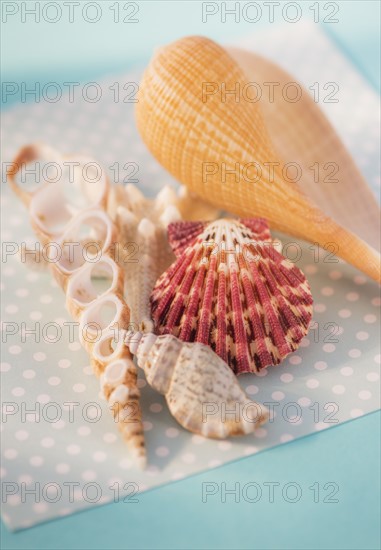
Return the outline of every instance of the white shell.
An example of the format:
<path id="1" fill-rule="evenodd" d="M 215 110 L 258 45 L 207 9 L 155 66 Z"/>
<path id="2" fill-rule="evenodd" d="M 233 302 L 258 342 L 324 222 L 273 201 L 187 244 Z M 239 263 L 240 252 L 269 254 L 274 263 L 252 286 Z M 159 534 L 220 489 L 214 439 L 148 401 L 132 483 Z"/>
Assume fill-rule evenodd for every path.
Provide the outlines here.
<path id="1" fill-rule="evenodd" d="M 126 337 L 126 342 L 132 353 L 136 354 L 138 365 L 144 370 L 147 380 L 151 386 L 165 396 L 171 413 L 184 428 L 207 437 L 223 439 L 233 435 L 241 435 L 251 433 L 268 419 L 267 410 L 264 406 L 250 400 L 240 387 L 237 379 L 226 363 L 215 354 L 209 346 L 197 343 L 184 343 L 172 335 L 157 336 L 151 333 L 147 334 L 129 332 Z"/>
<path id="2" fill-rule="evenodd" d="M 68 276 L 77 272 L 86 262 L 95 263 L 99 261 L 101 257 L 110 252 L 113 245 L 116 241 L 116 228 L 105 211 L 93 208 L 81 212 L 73 218 L 65 228 L 62 234 L 49 249 L 53 271 L 61 286 L 66 287 Z M 83 227 L 87 228 L 85 237 L 80 233 Z"/>
<path id="3" fill-rule="evenodd" d="M 105 208 L 109 189 L 109 184 L 104 170 L 92 157 L 78 156 L 64 157 L 50 147 L 43 145 L 32 145 L 23 148 L 15 160 L 13 170 L 10 171 L 10 182 L 13 188 L 20 198 L 28 205 L 32 226 L 41 240 L 44 244 L 60 235 L 66 224 L 79 212 L 87 208 L 98 207 Z M 26 189 L 17 179 L 20 171 L 22 175 L 21 182 L 27 178 L 21 171 L 33 161 L 36 174 L 35 178 L 37 185 L 31 190 Z M 44 175 L 51 178 L 48 182 L 43 179 Z M 50 164 L 51 175 L 47 169 Z"/>
<path id="4" fill-rule="evenodd" d="M 134 185 L 127 185 L 124 191 L 118 190 L 114 192 L 114 198 L 111 202 L 116 201 L 115 196 L 120 204 L 112 206 L 120 236 L 120 245 L 117 251 L 116 259 L 125 274 L 125 293 L 127 303 L 130 309 L 131 323 L 136 330 L 151 331 L 153 326 L 150 316 L 149 298 L 155 283 L 160 274 L 170 265 L 174 258 L 167 239 L 167 224 L 179 219 L 180 215 L 176 206 L 177 195 L 170 187 L 164 187 L 155 200 L 147 199 Z"/>
<path id="5" fill-rule="evenodd" d="M 97 263 L 87 263 L 69 279 L 66 291 L 66 305 L 73 317 L 77 318 L 83 310 L 96 300 L 107 294 L 123 294 L 123 272 L 113 259 L 107 256 L 103 256 Z M 100 292 L 95 288 L 92 279 L 100 279 L 107 282 L 106 288 Z"/>
<path id="6" fill-rule="evenodd" d="M 109 255 L 114 253 L 113 247 L 118 241 L 116 228 L 105 210 L 108 193 L 107 181 L 102 168 L 100 186 L 90 186 L 76 176 L 75 182 L 82 190 L 87 201 L 77 208 L 67 203 L 57 187 L 44 185 L 32 192 L 28 192 L 18 186 L 15 177 L 21 165 L 39 157 L 39 148 L 33 146 L 22 151 L 17 158 L 16 168 L 9 173 L 11 185 L 17 194 L 30 208 L 31 223 L 41 243 L 50 245 L 48 263 L 62 288 L 67 291 L 66 303 L 73 317 L 80 319 L 80 341 L 89 352 L 94 371 L 101 379 L 101 388 L 116 422 L 139 466 L 144 467 L 146 460 L 143 429 L 137 384 L 137 370 L 123 341 L 123 336 L 129 322 L 129 310 L 123 299 L 123 272 Z M 99 293 L 92 282 L 92 277 L 101 274 L 111 279 L 109 285 Z M 104 318 L 104 311 L 112 306 L 112 317 Z M 80 167 L 84 165 L 84 160 L 72 158 Z M 51 154 L 50 159 L 62 159 L 58 153 Z M 63 227 L 54 227 L 57 221 L 62 223 Z M 87 234 L 83 234 L 83 226 L 87 226 Z"/>
<path id="7" fill-rule="evenodd" d="M 80 339 L 85 348 L 92 350 L 95 343 L 99 341 L 100 336 L 107 332 L 112 331 L 115 336 L 120 331 L 127 330 L 129 323 L 129 313 L 128 308 L 123 300 L 114 294 L 108 294 L 101 297 L 86 308 L 81 316 L 79 328 Z"/>
<path id="8" fill-rule="evenodd" d="M 103 168 L 97 181 L 87 181 L 82 172 L 88 164 L 95 164 L 94 173 L 99 165 L 84 157 L 64 157 L 52 149 L 38 145 L 32 145 L 21 150 L 8 174 L 10 184 L 15 192 L 29 208 L 31 224 L 39 240 L 45 245 L 49 245 L 48 261 L 42 264 L 49 266 L 60 285 L 66 291 L 66 304 L 72 316 L 80 321 L 80 340 L 90 354 L 93 369 L 100 378 L 102 390 L 120 430 L 139 464 L 143 467 L 146 459 L 136 371 L 127 347 L 123 342 L 124 333 L 132 321 L 144 331 L 153 328 L 150 317 L 149 296 L 158 277 L 171 263 L 174 257 L 167 240 L 167 225 L 182 218 L 183 214 L 193 210 L 197 218 L 202 218 L 198 205 L 203 208 L 204 202 L 192 199 L 187 191 L 177 192 L 166 186 L 155 200 L 149 200 L 133 185 L 110 187 Z M 43 182 L 36 190 L 28 191 L 18 184 L 17 178 L 22 166 L 37 160 L 53 161 L 62 168 L 66 160 L 74 167 L 73 181 L 68 188 L 68 178 L 56 183 Z M 104 277 L 109 280 L 100 292 L 92 282 L 95 277 Z M 102 309 L 111 305 L 115 309 L 109 320 L 102 319 Z M 136 262 L 131 255 L 131 245 L 139 251 Z M 207 206 L 207 218 L 215 217 Z M 80 198 L 79 202 L 72 200 L 74 192 Z M 123 291 L 127 296 L 128 305 L 124 302 Z M 90 229 L 83 235 L 83 225 Z M 88 249 L 92 242 L 93 255 Z M 97 324 L 92 330 L 91 322 Z M 131 306 L 131 321 L 128 306 Z"/>
<path id="9" fill-rule="evenodd" d="M 92 354 L 95 360 L 102 364 L 106 364 L 126 356 L 126 347 L 124 341 L 124 336 L 127 330 L 123 329 L 115 330 L 114 328 L 109 330 L 104 330 L 101 335 L 94 344 Z"/>

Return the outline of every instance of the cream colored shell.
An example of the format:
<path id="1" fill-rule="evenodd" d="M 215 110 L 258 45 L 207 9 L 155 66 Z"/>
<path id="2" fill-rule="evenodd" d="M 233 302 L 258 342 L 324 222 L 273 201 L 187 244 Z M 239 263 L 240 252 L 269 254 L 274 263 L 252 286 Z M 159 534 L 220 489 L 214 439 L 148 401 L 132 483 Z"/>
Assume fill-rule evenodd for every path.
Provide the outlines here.
<path id="1" fill-rule="evenodd" d="M 33 160 L 47 157 L 62 163 L 63 159 L 58 153 L 32 146 L 22 150 L 15 162 L 16 167 L 9 173 L 11 186 L 29 208 L 31 224 L 40 240 L 45 244 L 54 242 L 57 246 L 51 247 L 51 252 L 59 250 L 60 254 L 54 262 L 52 257 L 48 263 L 56 279 L 66 293 L 67 306 L 73 318 L 79 321 L 79 336 L 83 345 L 89 353 L 94 371 L 100 377 L 101 387 L 117 424 L 139 466 L 144 467 L 146 463 L 146 456 L 143 427 L 139 402 L 140 393 L 137 387 L 137 371 L 130 354 L 121 337 L 129 327 L 129 310 L 123 298 L 123 274 L 113 258 L 113 245 L 117 240 L 117 229 L 105 210 L 109 189 L 107 179 L 102 180 L 99 192 L 89 200 L 86 208 L 70 211 L 62 196 L 57 196 L 51 190 L 48 183 L 44 183 L 37 189 L 29 194 L 17 185 L 16 176 L 24 164 Z M 92 283 L 93 270 L 101 271 L 102 275 L 111 278 L 108 288 L 99 294 Z M 54 216 L 64 222 L 61 231 L 55 230 L 47 220 L 54 221 Z M 112 309 L 112 319 L 105 318 L 102 314 L 106 308 Z M 115 361 L 118 361 L 120 374 L 117 378 L 109 373 L 116 371 Z M 81 230 L 84 226 L 90 229 L 84 237 Z M 64 213 L 63 220 L 61 214 L 61 208 Z M 52 199 L 51 213 L 49 205 Z"/>
<path id="2" fill-rule="evenodd" d="M 157 336 L 151 333 L 147 334 L 129 332 L 125 340 L 133 354 L 137 357 L 138 365 L 144 370 L 147 380 L 152 387 L 165 396 L 171 413 L 182 426 L 188 430 L 210 438 L 224 439 L 231 436 L 251 433 L 268 419 L 268 412 L 264 406 L 250 400 L 240 386 L 236 377 L 226 363 L 215 354 L 210 347 L 199 343 L 185 343 L 171 335 Z"/>

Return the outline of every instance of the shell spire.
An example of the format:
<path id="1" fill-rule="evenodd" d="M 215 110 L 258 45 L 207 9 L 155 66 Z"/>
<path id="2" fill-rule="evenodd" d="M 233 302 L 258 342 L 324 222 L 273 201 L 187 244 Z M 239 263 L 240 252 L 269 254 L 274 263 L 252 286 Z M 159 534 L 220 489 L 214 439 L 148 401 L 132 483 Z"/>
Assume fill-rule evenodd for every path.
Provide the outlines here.
<path id="1" fill-rule="evenodd" d="M 225 439 L 227 437 L 252 433 L 268 419 L 268 411 L 264 406 L 250 400 L 240 386 L 235 376 L 224 361 L 207 346 L 200 343 L 186 343 L 171 335 L 158 336 L 151 333 L 138 333 L 130 331 L 125 340 L 131 351 L 137 358 L 138 365 L 144 370 L 148 383 L 156 390 L 165 396 L 171 413 L 180 424 L 189 431 L 211 438 Z"/>
<path id="2" fill-rule="evenodd" d="M 307 333 L 312 314 L 312 298 L 308 284 L 302 272 L 273 247 L 267 222 L 262 219 L 236 220 L 231 219 L 220 219 L 208 224 L 202 223 L 178 222 L 169 226 L 169 239 L 177 256 L 176 260 L 158 280 L 151 296 L 151 310 L 156 332 L 160 334 L 171 334 L 187 342 L 197 342 L 209 345 L 223 360 L 227 362 L 235 373 L 256 372 L 270 365 L 276 365 L 297 348 L 302 338 Z"/>
<path id="3" fill-rule="evenodd" d="M 36 235 L 42 243 L 56 245 L 51 252 L 56 255 L 57 247 L 61 254 L 48 262 L 54 276 L 66 295 L 66 306 L 73 318 L 79 322 L 79 337 L 84 348 L 88 351 L 93 369 L 100 380 L 101 389 L 119 429 L 138 465 L 144 469 L 146 462 L 146 453 L 137 379 L 137 369 L 122 337 L 130 326 L 130 311 L 123 297 L 124 276 L 121 267 L 115 262 L 115 244 L 121 235 L 105 210 L 109 192 L 109 181 L 103 176 L 96 186 L 86 186 L 77 172 L 74 183 L 81 199 L 76 207 L 66 199 L 64 191 L 70 181 L 65 179 L 55 184 L 44 182 L 37 189 L 28 192 L 17 184 L 16 177 L 23 166 L 29 162 L 53 157 L 63 164 L 64 157 L 49 148 L 35 145 L 22 149 L 14 163 L 14 167 L 9 173 L 10 186 L 28 207 L 31 223 Z M 97 278 L 104 278 L 102 291 L 98 290 L 93 281 Z M 77 245 L 72 253 L 70 244 Z M 83 163 L 88 159 L 77 158 Z"/>

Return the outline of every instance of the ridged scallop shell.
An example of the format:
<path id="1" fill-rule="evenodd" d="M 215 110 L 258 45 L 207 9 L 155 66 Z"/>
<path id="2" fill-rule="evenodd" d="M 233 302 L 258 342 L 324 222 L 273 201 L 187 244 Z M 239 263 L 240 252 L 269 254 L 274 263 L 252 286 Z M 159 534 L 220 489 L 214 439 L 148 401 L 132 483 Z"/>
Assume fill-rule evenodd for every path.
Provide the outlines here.
<path id="1" fill-rule="evenodd" d="M 178 258 L 158 280 L 151 297 L 151 309 L 156 333 L 161 334 L 171 334 L 187 342 L 197 342 L 208 344 L 236 373 L 255 372 L 270 365 L 276 365 L 299 346 L 301 340 L 307 332 L 312 314 L 312 298 L 308 284 L 302 272 L 273 247 L 267 223 L 261 219 L 238 220 L 230 219 L 221 219 L 208 224 L 201 222 L 177 222 L 169 226 L 169 239 Z"/>
<path id="2" fill-rule="evenodd" d="M 156 390 L 165 396 L 171 413 L 182 426 L 188 430 L 206 437 L 224 439 L 231 436 L 251 433 L 268 419 L 268 413 L 266 407 L 250 400 L 225 362 L 214 353 L 209 347 L 199 343 L 185 343 L 171 335 L 158 336 L 151 333 L 146 334 L 130 332 L 125 339 L 131 351 L 137 358 L 138 364 L 144 371 L 148 382 Z"/>

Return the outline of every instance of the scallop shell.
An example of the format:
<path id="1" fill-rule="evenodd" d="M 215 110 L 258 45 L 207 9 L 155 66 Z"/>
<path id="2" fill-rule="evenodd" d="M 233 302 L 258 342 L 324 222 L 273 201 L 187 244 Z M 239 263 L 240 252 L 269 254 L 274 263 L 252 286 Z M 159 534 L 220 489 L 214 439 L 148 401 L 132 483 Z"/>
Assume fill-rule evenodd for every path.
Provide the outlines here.
<path id="1" fill-rule="evenodd" d="M 307 333 L 312 314 L 312 298 L 308 284 L 302 272 L 273 247 L 267 223 L 261 219 L 238 220 L 230 219 L 220 219 L 208 224 L 197 222 L 178 222 L 169 226 L 170 241 L 178 258 L 158 280 L 151 297 L 152 316 L 157 334 L 171 334 L 187 342 L 198 342 L 210 345 L 221 358 L 228 363 L 235 373 L 256 372 L 270 365 L 276 365 L 299 346 L 301 340 Z"/>
<path id="2" fill-rule="evenodd" d="M 324 249 L 334 244 L 338 255 L 377 281 L 381 281 L 380 254 L 372 247 L 379 246 L 379 228 L 380 210 L 376 200 L 335 132 L 306 91 L 295 105 L 284 101 L 265 105 L 266 119 L 261 111 L 263 102 L 255 101 L 243 93 L 249 83 L 257 82 L 256 67 L 260 67 L 268 82 L 290 82 L 295 80 L 267 61 L 253 55 L 245 65 L 251 73 L 247 77 L 241 67 L 229 53 L 213 41 L 203 37 L 185 37 L 158 50 L 146 70 L 140 83 L 138 101 L 135 106 L 137 125 L 143 139 L 157 160 L 177 179 L 202 198 L 221 208 L 232 212 L 242 217 L 257 216 L 268 219 L 271 227 L 319 245 Z M 311 165 L 317 162 L 322 167 L 331 161 L 338 170 L 340 188 L 335 184 L 323 185 L 314 181 Z M 297 183 L 284 175 L 285 163 L 292 162 L 299 158 L 303 167 L 302 176 Z M 282 143 L 281 152 L 290 155 L 282 160 L 273 144 L 273 136 L 278 147 Z"/>
<path id="3" fill-rule="evenodd" d="M 171 413 L 182 426 L 192 432 L 211 438 L 224 439 L 231 436 L 251 433 L 268 419 L 268 412 L 264 406 L 250 400 L 240 387 L 238 381 L 227 365 L 209 347 L 199 343 L 185 343 L 171 335 L 158 336 L 151 333 L 146 334 L 129 332 L 125 340 L 131 351 L 137 358 L 138 364 L 144 371 L 150 386 L 165 396 Z"/>

